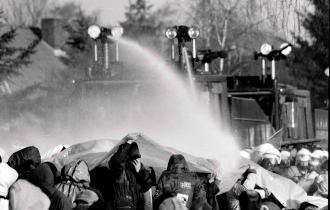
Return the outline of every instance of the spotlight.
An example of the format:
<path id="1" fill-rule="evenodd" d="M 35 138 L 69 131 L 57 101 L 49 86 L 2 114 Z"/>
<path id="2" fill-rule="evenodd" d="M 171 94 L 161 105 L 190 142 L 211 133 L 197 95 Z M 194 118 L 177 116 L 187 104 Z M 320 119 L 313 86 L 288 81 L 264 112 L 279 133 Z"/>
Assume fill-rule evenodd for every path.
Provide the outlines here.
<path id="1" fill-rule="evenodd" d="M 270 44 L 266 43 L 265 43 L 261 45 L 260 51 L 262 55 L 268 55 L 272 50 L 272 46 Z"/>
<path id="2" fill-rule="evenodd" d="M 327 67 L 324 72 L 327 77 L 329 77 L 329 67 Z"/>
<path id="3" fill-rule="evenodd" d="M 112 27 L 111 30 L 111 36 L 118 39 L 119 38 L 121 37 L 124 31 L 122 27 L 118 26 L 114 26 L 116 27 Z"/>
<path id="4" fill-rule="evenodd" d="M 193 27 L 189 28 L 188 33 L 189 37 L 193 39 L 195 39 L 199 37 L 200 33 L 200 31 L 198 27 L 196 26 L 191 26 Z"/>
<path id="5" fill-rule="evenodd" d="M 284 55 L 286 56 L 290 54 L 292 50 L 292 45 L 288 43 L 283 43 L 280 47 L 280 52 Z"/>
<path id="6" fill-rule="evenodd" d="M 177 31 L 175 27 L 171 27 L 167 29 L 165 33 L 166 37 L 169 39 L 173 39 L 177 37 Z"/>
<path id="7" fill-rule="evenodd" d="M 97 39 L 100 35 L 101 33 L 101 29 L 100 27 L 96 25 L 93 25 L 88 28 L 88 32 L 89 36 L 93 39 Z"/>

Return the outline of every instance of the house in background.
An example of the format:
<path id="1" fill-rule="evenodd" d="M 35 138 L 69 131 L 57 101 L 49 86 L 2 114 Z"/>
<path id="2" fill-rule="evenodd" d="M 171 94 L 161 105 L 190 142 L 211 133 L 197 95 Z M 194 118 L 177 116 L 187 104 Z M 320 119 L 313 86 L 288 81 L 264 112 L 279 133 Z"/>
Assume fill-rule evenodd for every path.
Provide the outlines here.
<path id="1" fill-rule="evenodd" d="M 20 75 L 14 76 L 9 79 L 3 81 L 0 85 L 0 95 L 7 94 L 13 94 L 35 85 L 42 84 L 53 81 L 58 76 L 60 72 L 66 69 L 66 67 L 61 61 L 59 57 L 66 54 L 59 48 L 64 45 L 67 36 L 62 27 L 60 19 L 55 19 L 46 19 L 42 20 L 42 30 L 26 28 L 17 28 L 16 35 L 8 46 L 15 47 L 25 48 L 36 39 L 41 39 L 40 41 L 34 49 L 35 52 L 30 56 L 30 64 L 19 68 Z M 12 26 L 5 25 L 0 26 L 0 36 L 10 30 Z"/>

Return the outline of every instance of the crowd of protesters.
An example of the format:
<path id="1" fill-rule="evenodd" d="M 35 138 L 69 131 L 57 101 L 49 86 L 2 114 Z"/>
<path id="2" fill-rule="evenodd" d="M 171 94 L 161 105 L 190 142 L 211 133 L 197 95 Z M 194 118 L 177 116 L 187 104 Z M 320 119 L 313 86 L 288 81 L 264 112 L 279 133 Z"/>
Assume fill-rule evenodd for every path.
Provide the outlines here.
<path id="1" fill-rule="evenodd" d="M 219 195 L 219 190 L 215 177 L 211 175 L 204 179 L 195 172 L 190 171 L 184 156 L 180 154 L 175 154 L 169 157 L 167 168 L 157 179 L 155 172 L 152 167 L 146 168 L 141 161 L 141 156 L 137 142 L 130 140 L 120 145 L 106 166 L 98 166 L 91 171 L 84 160 L 76 160 L 59 169 L 52 162 L 42 162 L 39 150 L 33 146 L 27 147 L 12 154 L 6 163 L 0 161 L 0 210 L 23 210 L 88 210 L 170 210 L 174 209 L 199 210 L 261 210 L 266 209 L 270 210 L 285 209 L 276 199 L 270 190 L 256 185 L 256 170 L 252 167 L 247 169 L 228 192 Z M 265 169 L 291 179 L 303 188 L 310 195 L 328 198 L 328 152 L 319 148 L 310 149 L 304 148 L 285 148 L 280 151 L 270 144 L 263 144 L 253 150 L 242 150 L 240 155 L 257 163 Z M 317 207 L 307 203 L 302 203 L 299 209 L 317 209 Z"/>

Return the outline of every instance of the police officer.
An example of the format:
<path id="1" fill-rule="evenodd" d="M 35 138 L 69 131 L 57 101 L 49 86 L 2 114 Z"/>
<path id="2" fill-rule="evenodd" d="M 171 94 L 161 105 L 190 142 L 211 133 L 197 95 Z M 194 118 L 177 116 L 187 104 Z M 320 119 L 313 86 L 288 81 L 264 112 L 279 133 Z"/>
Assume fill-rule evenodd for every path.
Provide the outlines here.
<path id="1" fill-rule="evenodd" d="M 273 172 L 275 168 L 276 165 L 280 164 L 281 159 L 281 155 L 279 151 L 275 148 L 273 147 L 274 148 L 270 148 L 263 153 L 261 161 L 259 161 L 259 165 L 263 167 L 265 169 Z"/>

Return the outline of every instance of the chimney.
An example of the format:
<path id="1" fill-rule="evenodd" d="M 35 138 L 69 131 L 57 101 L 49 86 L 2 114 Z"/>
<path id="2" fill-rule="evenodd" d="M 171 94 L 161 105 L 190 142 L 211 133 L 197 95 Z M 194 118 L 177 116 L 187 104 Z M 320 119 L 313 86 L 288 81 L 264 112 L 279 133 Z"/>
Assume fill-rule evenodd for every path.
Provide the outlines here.
<path id="1" fill-rule="evenodd" d="M 43 18 L 41 22 L 42 35 L 42 39 L 48 44 L 54 48 L 57 49 L 57 48 L 61 48 L 64 44 L 66 40 L 67 36 L 67 33 L 64 31 L 63 26 L 64 24 L 62 19 L 56 18 Z"/>

